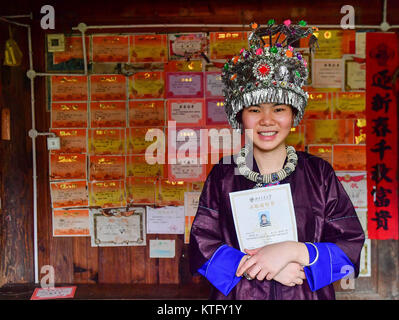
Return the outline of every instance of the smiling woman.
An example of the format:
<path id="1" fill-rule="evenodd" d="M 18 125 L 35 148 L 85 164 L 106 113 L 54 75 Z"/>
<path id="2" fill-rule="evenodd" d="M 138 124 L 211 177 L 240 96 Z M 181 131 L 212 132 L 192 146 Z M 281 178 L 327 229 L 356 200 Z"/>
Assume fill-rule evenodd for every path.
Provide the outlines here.
<path id="1" fill-rule="evenodd" d="M 234 129 L 238 129 L 249 138 L 250 143 L 245 145 L 237 155 L 223 159 L 214 166 L 207 179 L 200 197 L 197 213 L 191 229 L 190 248 L 191 272 L 204 275 L 215 287 L 210 298 L 217 299 L 335 299 L 333 282 L 346 276 L 348 268 L 357 276 L 359 272 L 360 253 L 364 240 L 364 234 L 354 208 L 330 164 L 322 159 L 300 151 L 296 152 L 292 146 L 286 146 L 285 141 L 291 129 L 299 124 L 305 111 L 308 95 L 302 88 L 306 82 L 308 74 L 307 64 L 291 45 L 299 39 L 310 35 L 310 45 L 315 43 L 312 28 L 305 28 L 306 22 L 300 21 L 298 25 L 292 25 L 290 19 L 277 26 L 272 18 L 265 27 L 261 28 L 256 24 L 251 25 L 253 31 L 249 36 L 249 50 L 244 49 L 224 65 L 222 76 L 225 98 L 225 109 L 229 122 Z M 260 220 L 254 219 L 256 226 L 249 225 L 250 232 L 245 240 L 257 238 L 263 246 L 241 249 L 237 230 L 244 226 L 237 224 L 230 199 L 240 192 L 251 189 L 252 199 L 261 197 L 266 192 L 270 194 L 278 189 L 269 186 L 277 184 L 289 184 L 281 186 L 292 192 L 278 203 L 253 203 L 240 209 L 240 214 L 245 215 L 245 223 L 250 224 L 252 211 L 258 217 L 266 205 L 279 214 L 274 215 L 273 226 L 283 224 L 284 204 L 292 200 L 296 224 L 288 226 L 297 236 L 268 240 L 277 234 L 284 234 L 285 228 L 269 233 L 256 234 Z M 275 34 L 277 40 L 270 39 Z"/>

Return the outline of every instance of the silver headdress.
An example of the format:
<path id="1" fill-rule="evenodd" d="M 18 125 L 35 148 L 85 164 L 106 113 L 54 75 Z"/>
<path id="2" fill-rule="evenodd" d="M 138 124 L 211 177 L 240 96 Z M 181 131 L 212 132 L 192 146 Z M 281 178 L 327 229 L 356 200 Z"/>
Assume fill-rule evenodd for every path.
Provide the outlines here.
<path id="1" fill-rule="evenodd" d="M 240 53 L 227 61 L 222 70 L 222 80 L 224 85 L 225 109 L 229 122 L 234 129 L 241 129 L 241 125 L 236 118 L 237 114 L 245 107 L 262 103 L 277 103 L 290 105 L 299 110 L 294 120 L 294 126 L 298 125 L 302 118 L 307 104 L 308 94 L 302 88 L 308 77 L 307 63 L 300 54 L 291 45 L 300 39 L 310 35 L 309 46 L 311 51 L 317 44 L 317 39 L 313 34 L 314 28 L 306 27 L 306 22 L 302 20 L 296 25 L 287 20 L 281 25 L 275 24 L 272 18 L 266 27 L 261 27 L 255 23 L 250 24 L 252 31 L 248 38 L 249 50 L 241 49 Z M 276 40 L 272 44 L 272 38 L 276 34 Z"/>

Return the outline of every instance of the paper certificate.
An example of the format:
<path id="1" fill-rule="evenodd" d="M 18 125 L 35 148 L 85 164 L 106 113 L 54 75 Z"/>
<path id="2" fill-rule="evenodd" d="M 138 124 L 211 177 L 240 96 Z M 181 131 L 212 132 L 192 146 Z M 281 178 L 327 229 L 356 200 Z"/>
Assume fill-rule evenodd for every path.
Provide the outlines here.
<path id="1" fill-rule="evenodd" d="M 306 108 L 306 113 L 304 117 L 304 119 L 326 119 L 331 118 L 331 113 L 329 101 L 328 96 L 330 94 L 323 92 L 309 92 L 308 104 Z"/>
<path id="2" fill-rule="evenodd" d="M 125 186 L 124 181 L 120 180 L 109 180 L 107 181 L 98 181 L 89 183 L 89 196 L 90 206 L 102 207 L 103 208 L 113 208 L 126 206 L 125 193 Z"/>
<path id="3" fill-rule="evenodd" d="M 204 33 L 193 33 L 191 34 L 170 34 L 168 38 L 169 42 L 169 56 L 170 60 L 187 59 L 185 58 L 197 59 L 201 58 L 201 53 L 203 52 L 207 53 L 208 50 L 207 45 L 207 35 Z"/>
<path id="4" fill-rule="evenodd" d="M 334 170 L 349 171 L 366 171 L 366 145 L 352 145 L 346 144 L 348 145 L 333 145 L 333 166 Z"/>
<path id="5" fill-rule="evenodd" d="M 203 98 L 204 92 L 203 73 L 197 72 L 171 72 L 166 74 L 166 98 Z"/>
<path id="6" fill-rule="evenodd" d="M 365 92 L 338 92 L 337 94 L 336 105 L 334 111 L 334 118 L 342 119 L 343 118 L 352 118 L 356 119 L 361 118 L 365 118 L 365 114 L 366 98 Z"/>
<path id="7" fill-rule="evenodd" d="M 150 258 L 174 258 L 175 256 L 175 240 L 168 240 L 164 239 L 166 240 L 150 240 L 149 243 L 150 244 L 149 255 Z"/>
<path id="8" fill-rule="evenodd" d="M 144 126 L 145 127 L 164 126 L 165 122 L 165 109 L 163 100 L 145 100 L 141 101 L 129 101 L 129 123 L 130 127 Z"/>
<path id="9" fill-rule="evenodd" d="M 266 245 L 286 241 L 297 241 L 297 227 L 290 186 L 289 184 L 279 184 L 281 185 L 270 186 L 266 188 L 255 189 L 233 192 L 229 194 L 236 231 L 241 251 L 245 249 L 253 249 L 262 247 Z"/>
<path id="10" fill-rule="evenodd" d="M 88 96 L 87 93 L 87 76 L 51 76 L 51 97 L 52 101 L 86 101 Z"/>
<path id="11" fill-rule="evenodd" d="M 206 72 L 205 77 L 205 95 L 208 97 L 223 97 L 223 85 L 220 72 Z"/>
<path id="12" fill-rule="evenodd" d="M 53 236 L 89 236 L 90 232 L 89 225 L 89 210 L 86 209 L 82 210 L 53 210 Z"/>
<path id="13" fill-rule="evenodd" d="M 164 62 L 168 59 L 167 48 L 167 35 L 145 34 L 140 35 L 135 35 L 131 36 L 131 62 Z"/>
<path id="14" fill-rule="evenodd" d="M 184 210 L 184 206 L 169 206 L 158 208 L 147 207 L 147 234 L 184 234 L 185 218 Z"/>
<path id="15" fill-rule="evenodd" d="M 86 179 L 86 154 L 50 154 L 50 180 L 78 179 Z"/>
<path id="16" fill-rule="evenodd" d="M 122 75 L 93 75 L 90 77 L 91 91 L 91 100 L 94 101 L 119 100 L 126 100 L 126 77 Z"/>
<path id="17" fill-rule="evenodd" d="M 128 36 L 122 36 L 93 36 L 92 41 L 93 45 L 92 50 L 93 61 L 100 62 L 128 62 Z"/>
<path id="18" fill-rule="evenodd" d="M 126 180 L 126 195 L 128 204 L 154 204 L 155 202 L 156 184 L 155 180 L 151 179 L 131 177 L 127 177 Z"/>
<path id="19" fill-rule="evenodd" d="M 51 103 L 51 128 L 86 128 L 88 123 L 87 103 Z"/>
<path id="20" fill-rule="evenodd" d="M 52 150 L 51 153 L 87 153 L 87 134 L 86 129 L 53 129 L 50 131 L 55 133 L 57 137 L 60 137 L 61 148 L 58 150 Z"/>
<path id="21" fill-rule="evenodd" d="M 90 154 L 123 154 L 125 151 L 125 129 L 90 129 L 89 132 L 89 150 Z"/>
<path id="22" fill-rule="evenodd" d="M 119 180 L 125 178 L 125 157 L 123 156 L 101 155 L 103 156 L 90 156 L 90 162 L 89 166 L 90 170 L 90 181 L 97 180 Z"/>
<path id="23" fill-rule="evenodd" d="M 353 204 L 355 208 L 367 208 L 367 172 L 349 172 L 337 171 L 336 173 L 337 177 L 343 186 Z"/>
<path id="24" fill-rule="evenodd" d="M 40 288 L 36 288 L 33 293 L 31 297 L 31 300 L 45 300 L 49 299 L 68 298 L 73 298 L 75 294 L 76 288 L 76 286 L 73 286 L 69 287 L 58 287 Z"/>
<path id="25" fill-rule="evenodd" d="M 341 88 L 343 80 L 342 79 L 342 70 L 343 64 L 342 60 L 338 59 L 322 59 L 318 60 L 313 60 L 312 71 L 312 80 L 313 78 L 312 86 L 315 88 Z"/>
<path id="26" fill-rule="evenodd" d="M 224 105 L 225 103 L 224 98 L 221 98 L 217 99 L 207 99 L 206 102 L 206 124 L 209 125 L 228 125 L 228 122 L 226 113 L 224 109 Z"/>
<path id="27" fill-rule="evenodd" d="M 126 127 L 126 107 L 125 102 L 90 102 L 91 124 L 91 128 L 108 127 Z"/>
<path id="28" fill-rule="evenodd" d="M 86 180 L 76 181 L 54 182 L 50 183 L 52 206 L 54 208 L 71 207 L 75 207 L 88 206 L 88 198 L 87 185 Z"/>
<path id="29" fill-rule="evenodd" d="M 94 246 L 146 246 L 145 217 L 145 209 L 142 207 L 136 207 L 126 212 L 119 212 L 118 215 L 111 216 L 107 216 L 97 212 L 92 211 L 90 215 L 91 227 L 91 245 Z"/>
<path id="30" fill-rule="evenodd" d="M 129 99 L 154 99 L 164 98 L 164 93 L 165 87 L 164 82 L 164 73 L 156 71 L 150 72 L 136 72 L 133 76 L 129 77 Z"/>
<path id="31" fill-rule="evenodd" d="M 192 126 L 199 125 L 203 125 L 205 118 L 205 108 L 203 99 L 190 99 L 172 100 L 172 99 L 167 101 L 168 111 L 168 119 L 171 121 L 176 121 L 176 125 L 188 125 Z"/>

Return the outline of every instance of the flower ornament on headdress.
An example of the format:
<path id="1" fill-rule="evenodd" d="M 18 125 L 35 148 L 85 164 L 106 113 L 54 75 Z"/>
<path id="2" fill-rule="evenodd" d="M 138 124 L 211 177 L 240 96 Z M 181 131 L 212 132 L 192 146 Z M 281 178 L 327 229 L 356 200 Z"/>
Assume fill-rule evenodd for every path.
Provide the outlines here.
<path id="1" fill-rule="evenodd" d="M 303 58 L 292 46 L 295 42 L 310 35 L 309 43 L 310 51 L 317 45 L 317 39 L 313 34 L 314 28 L 306 26 L 306 22 L 302 20 L 297 24 L 292 24 L 290 20 L 285 20 L 283 24 L 276 24 L 272 18 L 264 28 L 255 23 L 251 24 L 252 31 L 248 38 L 249 50 L 242 49 L 238 55 L 227 61 L 222 70 L 222 80 L 224 85 L 225 107 L 229 122 L 234 129 L 240 129 L 241 124 L 236 119 L 237 114 L 246 107 L 263 103 L 279 103 L 293 106 L 298 112 L 294 120 L 294 126 L 298 125 L 302 118 L 307 103 L 308 95 L 302 88 L 306 83 L 308 76 L 307 62 Z M 276 35 L 274 43 L 271 38 Z"/>

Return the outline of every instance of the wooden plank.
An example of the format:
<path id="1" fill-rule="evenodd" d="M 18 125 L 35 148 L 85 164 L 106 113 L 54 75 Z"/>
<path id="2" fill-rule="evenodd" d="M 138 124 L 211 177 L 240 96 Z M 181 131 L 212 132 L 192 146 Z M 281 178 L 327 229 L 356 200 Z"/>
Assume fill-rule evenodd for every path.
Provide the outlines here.
<path id="1" fill-rule="evenodd" d="M 131 279 L 131 274 L 130 270 L 131 268 L 130 259 L 129 248 L 125 247 L 99 247 L 99 270 L 98 277 L 99 275 L 98 283 L 130 283 Z"/>
<path id="2" fill-rule="evenodd" d="M 130 249 L 130 253 L 131 277 L 131 282 L 134 283 L 146 283 L 146 267 L 148 263 L 146 257 L 146 246 L 139 246 L 135 247 L 131 247 Z"/>
<path id="3" fill-rule="evenodd" d="M 87 278 L 88 283 L 98 283 L 99 258 L 99 248 L 97 247 L 92 247 L 91 244 L 91 239 L 87 238 L 86 242 L 87 262 L 88 273 Z"/>
<path id="4" fill-rule="evenodd" d="M 172 235 L 166 234 L 162 235 L 162 239 L 166 239 L 175 240 L 175 258 L 159 258 L 159 284 L 175 284 L 179 283 L 179 263 L 181 255 L 181 247 L 182 245 L 180 240 L 177 235 Z"/>
<path id="5" fill-rule="evenodd" d="M 88 270 L 87 247 L 87 237 L 75 237 L 72 239 L 73 251 L 73 283 L 88 283 Z"/>

